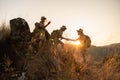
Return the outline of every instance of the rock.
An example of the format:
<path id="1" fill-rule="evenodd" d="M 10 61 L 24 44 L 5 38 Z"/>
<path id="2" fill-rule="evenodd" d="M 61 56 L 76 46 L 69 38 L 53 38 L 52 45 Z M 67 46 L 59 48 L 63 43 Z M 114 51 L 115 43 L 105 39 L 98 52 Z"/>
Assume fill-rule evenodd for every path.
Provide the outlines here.
<path id="1" fill-rule="evenodd" d="M 29 45 L 29 41 L 31 40 L 31 34 L 30 29 L 28 24 L 25 20 L 25 19 L 18 17 L 19 18 L 15 18 L 11 20 L 10 21 L 10 26 L 11 30 L 10 37 L 13 45 L 16 51 L 16 53 L 20 54 L 19 53 L 21 54 L 22 52 L 23 55 L 27 53 L 27 51 L 26 51 Z"/>
<path id="2" fill-rule="evenodd" d="M 24 69 L 24 65 L 26 60 L 25 55 L 28 51 L 28 48 L 29 44 L 28 44 L 31 39 L 31 35 L 28 23 L 22 18 L 17 18 L 10 20 L 10 33 L 8 34 L 11 34 L 7 37 L 4 38 L 6 39 L 1 39 L 0 42 L 0 69 L 1 67 L 0 72 L 1 73 L 5 72 L 5 66 L 7 66 L 7 71 L 8 71 L 12 68 L 16 68 L 13 70 L 22 70 Z M 9 33 L 8 32 L 6 28 L 3 33 L 2 31 L 1 34 L 1 35 L 4 34 Z M 11 63 L 8 63 L 8 60 L 6 64 L 7 57 L 8 59 Z M 3 35 L 3 36 L 4 37 L 6 35 Z"/>
<path id="3" fill-rule="evenodd" d="M 28 24 L 24 19 L 19 17 L 20 18 L 16 18 L 11 20 L 10 21 L 11 35 L 12 39 L 21 40 L 25 41 L 29 41 L 30 40 L 30 36 L 31 32 L 30 34 L 30 29 Z"/>

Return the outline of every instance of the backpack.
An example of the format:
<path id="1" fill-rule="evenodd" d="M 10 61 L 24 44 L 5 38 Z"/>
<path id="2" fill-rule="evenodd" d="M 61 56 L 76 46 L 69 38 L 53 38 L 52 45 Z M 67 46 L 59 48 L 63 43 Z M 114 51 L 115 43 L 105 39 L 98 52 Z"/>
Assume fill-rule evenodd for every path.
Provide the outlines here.
<path id="1" fill-rule="evenodd" d="M 59 35 L 59 30 L 54 30 L 51 34 L 51 36 L 52 38 L 60 36 Z"/>
<path id="2" fill-rule="evenodd" d="M 86 39 L 85 42 L 86 47 L 89 48 L 91 45 L 91 41 L 90 37 L 86 35 L 85 38 Z"/>
<path id="3" fill-rule="evenodd" d="M 33 33 L 35 33 L 39 32 L 39 23 L 37 21 L 35 24 L 35 29 L 34 27 Z"/>

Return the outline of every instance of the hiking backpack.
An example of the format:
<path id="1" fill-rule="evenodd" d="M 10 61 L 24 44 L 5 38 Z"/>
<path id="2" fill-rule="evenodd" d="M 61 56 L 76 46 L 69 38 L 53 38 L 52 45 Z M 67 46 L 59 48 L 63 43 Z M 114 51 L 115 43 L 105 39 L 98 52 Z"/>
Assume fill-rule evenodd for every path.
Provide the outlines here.
<path id="1" fill-rule="evenodd" d="M 51 36 L 52 38 L 57 37 L 59 37 L 59 30 L 54 30 L 51 34 Z"/>
<path id="2" fill-rule="evenodd" d="M 86 39 L 85 42 L 87 43 L 85 43 L 87 48 L 89 48 L 91 45 L 91 41 L 90 37 L 86 35 L 86 37 L 85 35 Z"/>

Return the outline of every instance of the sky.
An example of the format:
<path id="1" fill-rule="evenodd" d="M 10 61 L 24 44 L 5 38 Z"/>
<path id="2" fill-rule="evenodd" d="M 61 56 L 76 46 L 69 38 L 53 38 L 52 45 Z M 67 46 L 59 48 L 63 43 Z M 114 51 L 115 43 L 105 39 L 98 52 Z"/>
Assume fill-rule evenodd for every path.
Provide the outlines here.
<path id="1" fill-rule="evenodd" d="M 58 29 L 63 25 L 65 25 L 67 26 L 67 30 L 64 32 L 63 36 L 65 37 L 72 38 L 74 39 L 78 37 L 77 32 L 78 29 L 81 28 L 83 29 L 85 34 L 90 36 L 92 41 L 92 44 L 98 46 L 108 45 L 111 44 L 116 43 L 120 43 L 120 30 L 120 0 L 0 0 L 0 24 L 3 22 L 7 22 L 5 23 L 9 24 L 9 20 L 14 18 L 21 17 L 25 19 L 28 23 L 30 27 L 31 32 L 32 32 L 35 26 L 34 25 L 35 22 L 39 22 L 42 15 L 47 17 L 47 21 L 51 21 L 51 23 L 47 28 L 50 34 L 53 30 Z"/>

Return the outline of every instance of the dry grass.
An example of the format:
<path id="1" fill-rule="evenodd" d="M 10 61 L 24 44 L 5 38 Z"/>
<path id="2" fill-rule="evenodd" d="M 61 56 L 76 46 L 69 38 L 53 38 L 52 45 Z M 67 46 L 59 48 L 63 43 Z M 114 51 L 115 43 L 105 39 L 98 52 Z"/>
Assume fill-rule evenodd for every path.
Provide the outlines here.
<path id="1" fill-rule="evenodd" d="M 82 61 L 82 57 L 80 55 L 79 51 L 80 49 L 72 45 L 66 44 L 68 45 L 65 45 L 64 49 L 59 46 L 56 52 L 56 56 L 54 53 L 54 50 L 50 48 L 44 48 L 39 50 L 36 54 L 32 53 L 31 49 L 28 49 L 28 51 L 29 55 L 27 55 L 24 61 L 25 62 L 24 67 L 25 65 L 26 74 L 27 72 L 26 76 L 28 80 L 120 80 L 120 59 L 114 56 L 115 54 L 111 57 L 107 57 L 109 58 L 104 61 L 104 62 L 102 61 L 94 63 L 92 61 L 92 57 L 94 57 L 89 55 L 85 58 L 87 59 L 87 63 L 83 63 Z M 0 31 L 0 40 L 4 40 L 5 38 L 9 36 L 10 32 L 10 30 L 6 28 L 4 24 L 3 24 Z M 116 53 L 119 55 L 120 55 L 119 52 Z M 87 52 L 88 54 L 90 53 L 88 52 Z"/>
<path id="2" fill-rule="evenodd" d="M 3 22 L 0 26 L 0 40 L 2 40 L 3 38 L 3 40 L 7 38 L 7 36 L 8 38 L 10 34 L 10 30 L 8 26 L 4 23 Z M 6 28 L 6 26 L 7 26 L 7 27 Z"/>
<path id="3" fill-rule="evenodd" d="M 49 54 L 53 54 L 52 52 L 48 51 L 43 52 L 41 51 L 40 50 L 39 55 L 35 56 L 35 58 L 29 62 L 29 66 L 28 71 L 29 75 L 33 78 L 29 78 L 32 80 L 64 80 L 120 80 L 120 64 L 120 60 L 119 60 L 114 57 L 111 58 L 107 60 L 103 63 L 99 62 L 95 63 L 93 63 L 89 60 L 91 60 L 90 56 L 87 57 L 87 63 L 84 63 L 78 60 L 81 60 L 81 56 L 77 55 L 79 58 L 76 58 L 75 55 L 79 52 L 74 50 L 79 50 L 75 48 L 77 47 L 71 47 L 71 45 L 67 45 L 63 51 L 63 49 L 59 47 L 59 50 L 58 48 L 56 57 Z M 43 76 L 45 77 L 40 77 Z M 53 73 L 54 71 L 54 75 Z"/>

